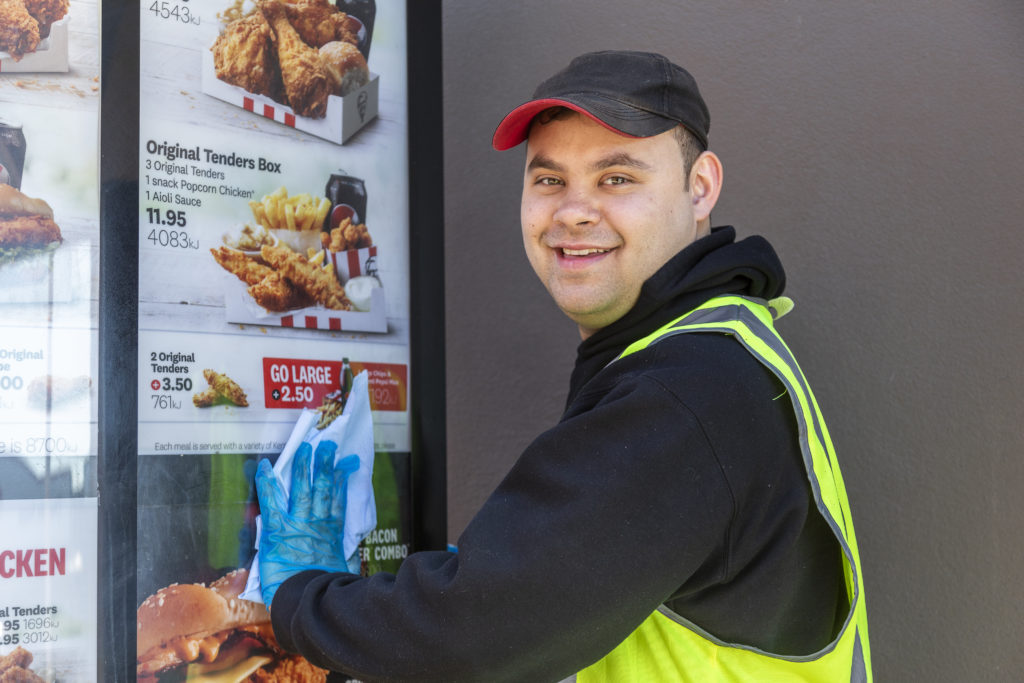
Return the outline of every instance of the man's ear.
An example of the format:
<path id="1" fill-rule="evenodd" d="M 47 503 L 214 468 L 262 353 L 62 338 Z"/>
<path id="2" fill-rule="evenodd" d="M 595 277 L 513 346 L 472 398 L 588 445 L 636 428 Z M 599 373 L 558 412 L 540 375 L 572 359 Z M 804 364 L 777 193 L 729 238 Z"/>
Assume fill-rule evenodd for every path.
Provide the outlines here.
<path id="1" fill-rule="evenodd" d="M 698 223 L 707 220 L 719 197 L 723 181 L 723 169 L 721 161 L 713 152 L 704 151 L 695 161 L 689 174 L 690 192 L 694 206 L 694 214 Z"/>

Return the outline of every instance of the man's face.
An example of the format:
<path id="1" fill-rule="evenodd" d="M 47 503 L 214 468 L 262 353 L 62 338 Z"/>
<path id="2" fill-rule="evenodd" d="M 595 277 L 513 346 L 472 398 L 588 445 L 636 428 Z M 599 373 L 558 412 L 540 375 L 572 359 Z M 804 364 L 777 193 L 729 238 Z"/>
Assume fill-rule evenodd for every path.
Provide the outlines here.
<path id="1" fill-rule="evenodd" d="M 687 191 L 680 147 L 672 131 L 648 138 L 630 138 L 615 133 L 576 113 L 533 126 L 529 136 L 521 208 L 521 223 L 528 260 L 560 308 L 579 325 L 583 338 L 621 318 L 636 303 L 642 283 L 698 235 L 691 193 Z"/>

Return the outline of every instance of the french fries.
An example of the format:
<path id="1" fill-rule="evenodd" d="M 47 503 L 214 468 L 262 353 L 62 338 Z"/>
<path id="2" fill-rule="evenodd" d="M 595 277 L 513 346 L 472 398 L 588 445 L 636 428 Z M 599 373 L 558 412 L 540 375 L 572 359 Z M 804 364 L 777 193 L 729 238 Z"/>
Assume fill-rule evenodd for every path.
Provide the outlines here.
<path id="1" fill-rule="evenodd" d="M 282 186 L 259 200 L 251 200 L 249 204 L 256 222 L 267 229 L 283 229 L 295 231 L 319 230 L 322 225 L 330 208 L 330 201 L 326 197 L 317 199 L 307 193 L 303 193 L 289 196 L 286 188 Z"/>

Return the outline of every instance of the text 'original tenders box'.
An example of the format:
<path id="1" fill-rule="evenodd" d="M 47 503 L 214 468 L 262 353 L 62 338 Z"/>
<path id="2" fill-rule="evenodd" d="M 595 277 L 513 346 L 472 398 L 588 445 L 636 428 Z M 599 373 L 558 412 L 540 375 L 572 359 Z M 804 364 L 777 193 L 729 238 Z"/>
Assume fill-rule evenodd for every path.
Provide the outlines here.
<path id="1" fill-rule="evenodd" d="M 332 94 L 328 97 L 326 115 L 322 118 L 314 118 L 298 115 L 289 107 L 264 96 L 253 94 L 240 87 L 223 82 L 216 77 L 213 54 L 209 51 L 204 51 L 202 65 L 202 92 L 282 124 L 338 144 L 342 144 L 377 116 L 379 99 L 379 75 L 371 73 L 368 83 L 341 97 Z"/>

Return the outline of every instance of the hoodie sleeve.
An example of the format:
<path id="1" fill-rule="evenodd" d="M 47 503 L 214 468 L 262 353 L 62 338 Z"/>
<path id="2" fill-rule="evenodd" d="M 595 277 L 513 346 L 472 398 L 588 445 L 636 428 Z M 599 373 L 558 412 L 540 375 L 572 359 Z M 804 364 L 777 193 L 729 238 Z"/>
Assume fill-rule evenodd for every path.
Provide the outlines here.
<path id="1" fill-rule="evenodd" d="M 712 582 L 721 577 L 728 525 L 733 513 L 732 496 L 714 452 L 694 414 L 659 382 L 643 376 L 621 381 L 591 409 L 566 419 L 534 440 L 458 539 L 459 553 L 426 552 L 410 554 L 397 573 L 367 577 L 307 572 L 285 581 L 275 598 L 271 615 L 280 644 L 331 670 L 342 671 L 365 681 L 558 681 L 597 660 L 617 645 L 682 584 L 695 577 Z"/>

